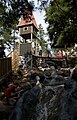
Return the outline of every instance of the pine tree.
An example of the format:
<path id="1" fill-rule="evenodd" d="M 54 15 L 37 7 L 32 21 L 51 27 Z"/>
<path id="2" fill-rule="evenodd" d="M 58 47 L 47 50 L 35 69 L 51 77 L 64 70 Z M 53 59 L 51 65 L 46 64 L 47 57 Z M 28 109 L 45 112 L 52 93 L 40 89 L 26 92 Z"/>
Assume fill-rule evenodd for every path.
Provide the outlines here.
<path id="1" fill-rule="evenodd" d="M 46 35 L 43 28 L 41 24 L 39 24 L 39 29 L 38 27 L 39 31 L 38 36 L 40 40 L 40 43 L 42 47 L 43 51 L 45 51 L 46 47 L 45 35 Z"/>
<path id="2" fill-rule="evenodd" d="M 49 24 L 48 29 L 49 36 L 52 42 L 53 39 L 54 43 L 54 44 L 62 46 L 70 46 L 75 44 L 73 43 L 77 43 L 77 33 L 76 35 L 77 31 L 77 1 L 75 0 L 69 0 L 71 1 L 67 0 L 69 1 L 65 0 L 52 0 L 50 4 L 48 8 L 47 6 L 46 13 L 46 20 Z"/>

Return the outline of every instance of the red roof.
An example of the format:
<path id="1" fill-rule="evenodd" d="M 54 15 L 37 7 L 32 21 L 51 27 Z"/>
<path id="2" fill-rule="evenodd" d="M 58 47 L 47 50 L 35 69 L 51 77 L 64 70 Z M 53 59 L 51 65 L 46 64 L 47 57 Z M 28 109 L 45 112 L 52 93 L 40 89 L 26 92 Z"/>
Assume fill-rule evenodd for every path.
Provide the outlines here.
<path id="1" fill-rule="evenodd" d="M 32 25 L 33 24 L 36 28 L 37 30 L 38 28 L 37 24 L 33 15 L 29 15 L 29 17 L 28 18 L 24 17 L 23 16 L 19 22 L 18 27 L 24 26 L 27 25 Z"/>

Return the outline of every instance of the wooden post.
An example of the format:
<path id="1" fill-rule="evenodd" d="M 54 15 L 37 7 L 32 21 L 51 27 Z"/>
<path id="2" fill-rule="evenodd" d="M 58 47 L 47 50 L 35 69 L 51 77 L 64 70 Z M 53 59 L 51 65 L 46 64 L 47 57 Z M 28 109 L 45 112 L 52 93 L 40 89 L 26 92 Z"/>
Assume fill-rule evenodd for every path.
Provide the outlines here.
<path id="1" fill-rule="evenodd" d="M 32 57 L 32 45 L 33 33 L 33 26 L 31 26 L 31 59 Z M 32 58 L 31 60 L 31 69 L 32 67 Z"/>
<path id="2" fill-rule="evenodd" d="M 35 50 L 36 52 L 35 51 L 36 55 L 37 57 L 37 37 L 36 40 L 36 48 Z"/>

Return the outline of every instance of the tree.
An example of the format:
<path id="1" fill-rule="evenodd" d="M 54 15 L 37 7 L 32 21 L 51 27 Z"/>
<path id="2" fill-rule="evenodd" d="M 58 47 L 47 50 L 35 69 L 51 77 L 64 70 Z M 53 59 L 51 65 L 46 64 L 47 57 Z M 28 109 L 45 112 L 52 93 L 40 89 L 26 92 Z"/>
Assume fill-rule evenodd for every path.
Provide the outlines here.
<path id="1" fill-rule="evenodd" d="M 16 18 L 14 20 L 14 17 L 16 17 L 13 13 L 11 9 L 9 11 L 6 5 L 2 2 L 0 2 L 0 43 L 2 45 L 4 44 L 11 45 L 9 44 L 13 43 L 14 39 L 15 41 L 15 35 L 14 37 L 12 33 L 14 29 L 15 31 L 16 29 L 16 21 L 17 23 Z"/>
<path id="2" fill-rule="evenodd" d="M 39 29 L 38 36 L 40 40 L 40 43 L 42 47 L 43 51 L 45 51 L 46 44 L 45 37 L 45 33 L 41 24 L 39 24 L 39 28 L 37 29 Z"/>
<path id="3" fill-rule="evenodd" d="M 16 25 L 18 24 L 18 21 L 21 16 L 22 15 L 26 17 L 28 17 L 30 13 L 28 13 L 28 8 L 32 10 L 33 10 L 34 6 L 34 0 L 31 0 L 31 2 L 28 2 L 28 0 L 1 0 L 0 3 L 0 43 L 3 44 L 4 44 L 4 43 L 9 45 L 14 42 L 16 38 L 14 37 L 16 36 L 10 36 L 12 35 L 12 31 L 14 31 L 14 33 L 15 33 L 17 29 Z M 41 0 L 41 4 L 38 4 L 40 5 L 39 8 L 40 10 L 42 6 L 44 7 L 46 3 L 46 2 L 45 0 Z M 38 3 L 40 0 L 37 0 Z"/>
<path id="4" fill-rule="evenodd" d="M 57 0 L 52 0 L 54 1 L 51 1 L 49 6 L 47 7 L 46 12 L 46 20 L 45 18 L 46 22 L 50 23 L 49 24 L 48 29 L 49 36 L 52 42 L 53 39 L 54 43 L 54 44 L 62 46 L 70 46 L 75 43 L 77 43 L 77 34 L 76 36 L 77 30 L 77 1 L 75 0 L 59 0 L 61 1 Z"/>
<path id="5" fill-rule="evenodd" d="M 40 40 L 44 40 L 45 33 L 41 24 L 39 24 L 39 28 L 38 26 L 39 31 L 38 35 L 40 39 Z"/>
<path id="6" fill-rule="evenodd" d="M 1 0 L 0 3 L 0 43 L 1 45 L 5 44 L 10 45 L 10 44 L 14 44 L 16 39 L 15 33 L 16 33 L 18 28 L 17 27 L 18 21 L 20 17 L 20 16 L 25 14 L 26 17 L 28 17 L 28 12 L 25 11 L 29 8 L 32 9 L 34 8 L 28 3 L 28 1 L 25 2 L 25 0 L 8 0 L 10 1 L 5 0 Z"/>

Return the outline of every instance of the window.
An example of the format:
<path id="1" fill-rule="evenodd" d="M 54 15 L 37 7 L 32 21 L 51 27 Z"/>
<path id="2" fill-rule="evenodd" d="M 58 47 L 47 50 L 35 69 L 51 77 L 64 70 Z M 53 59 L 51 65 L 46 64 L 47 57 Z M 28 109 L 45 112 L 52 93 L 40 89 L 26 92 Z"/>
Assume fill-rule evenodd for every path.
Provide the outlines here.
<path id="1" fill-rule="evenodd" d="M 24 27 L 23 30 L 23 31 L 27 31 L 28 29 L 28 27 Z"/>

